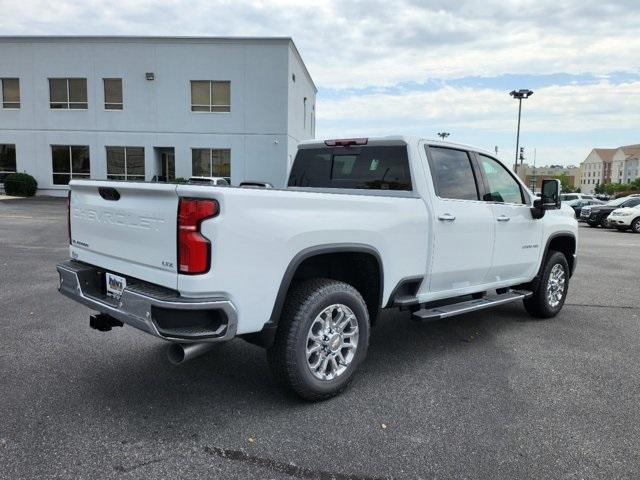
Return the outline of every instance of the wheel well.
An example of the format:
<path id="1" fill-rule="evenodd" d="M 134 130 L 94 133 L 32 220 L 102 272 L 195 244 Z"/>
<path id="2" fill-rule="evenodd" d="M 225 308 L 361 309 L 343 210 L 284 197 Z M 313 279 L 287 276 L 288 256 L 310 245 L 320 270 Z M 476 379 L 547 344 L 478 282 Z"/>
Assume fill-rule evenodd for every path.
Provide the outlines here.
<path id="1" fill-rule="evenodd" d="M 548 245 L 547 252 L 551 250 L 556 251 L 563 253 L 567 260 L 569 266 L 570 272 L 573 272 L 573 269 L 575 258 L 574 256 L 576 252 L 576 241 L 574 236 L 568 235 L 560 235 L 552 238 Z"/>
<path id="2" fill-rule="evenodd" d="M 344 282 L 354 287 L 362 296 L 367 306 L 370 318 L 371 324 L 375 322 L 381 302 L 382 275 L 379 261 L 372 253 L 346 251 L 342 252 L 322 253 L 306 258 L 299 264 L 291 281 L 289 289 L 293 283 L 313 278 L 328 278 Z"/>

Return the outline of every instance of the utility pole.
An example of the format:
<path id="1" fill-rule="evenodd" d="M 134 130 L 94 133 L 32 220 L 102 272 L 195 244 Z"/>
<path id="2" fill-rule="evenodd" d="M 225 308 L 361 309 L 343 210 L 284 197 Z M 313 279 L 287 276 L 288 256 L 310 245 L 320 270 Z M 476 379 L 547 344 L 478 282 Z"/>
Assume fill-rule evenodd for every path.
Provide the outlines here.
<path id="1" fill-rule="evenodd" d="M 517 91 L 513 89 L 510 93 L 511 96 L 519 101 L 518 113 L 517 132 L 516 147 L 516 151 L 514 169 L 517 173 L 518 161 L 519 142 L 520 130 L 521 116 L 522 104 L 522 100 L 530 97 L 534 92 L 528 89 L 521 89 Z"/>

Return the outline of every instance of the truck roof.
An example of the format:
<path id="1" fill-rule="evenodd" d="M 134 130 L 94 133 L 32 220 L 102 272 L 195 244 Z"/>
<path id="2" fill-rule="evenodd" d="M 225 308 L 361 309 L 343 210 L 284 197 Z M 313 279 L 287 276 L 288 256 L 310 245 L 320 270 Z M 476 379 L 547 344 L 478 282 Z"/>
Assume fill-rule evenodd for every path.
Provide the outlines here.
<path id="1" fill-rule="evenodd" d="M 386 145 L 409 144 L 416 144 L 421 141 L 425 141 L 431 145 L 435 145 L 475 151 L 481 153 L 487 154 L 487 155 L 495 158 L 496 154 L 487 150 L 466 144 L 437 140 L 419 136 L 411 135 L 392 135 L 388 136 L 378 136 L 368 137 L 364 136 L 342 137 L 346 139 L 367 139 L 367 145 Z M 325 140 L 334 140 L 332 139 L 314 139 L 301 142 L 297 148 L 304 148 L 325 147 Z"/>

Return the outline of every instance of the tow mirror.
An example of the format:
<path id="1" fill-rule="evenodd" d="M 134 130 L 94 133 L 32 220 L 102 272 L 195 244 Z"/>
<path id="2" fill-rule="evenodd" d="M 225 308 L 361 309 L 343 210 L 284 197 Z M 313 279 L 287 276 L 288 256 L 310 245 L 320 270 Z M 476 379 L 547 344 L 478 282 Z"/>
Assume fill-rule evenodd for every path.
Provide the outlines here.
<path id="1" fill-rule="evenodd" d="M 532 214 L 534 219 L 543 218 L 545 210 L 561 209 L 561 184 L 559 180 L 555 179 L 546 179 L 542 181 L 541 196 L 533 202 Z"/>
<path id="2" fill-rule="evenodd" d="M 545 179 L 542 183 L 542 193 L 541 195 L 542 207 L 545 210 L 556 209 L 561 209 L 561 198 L 560 194 L 561 190 L 561 182 L 556 179 Z"/>

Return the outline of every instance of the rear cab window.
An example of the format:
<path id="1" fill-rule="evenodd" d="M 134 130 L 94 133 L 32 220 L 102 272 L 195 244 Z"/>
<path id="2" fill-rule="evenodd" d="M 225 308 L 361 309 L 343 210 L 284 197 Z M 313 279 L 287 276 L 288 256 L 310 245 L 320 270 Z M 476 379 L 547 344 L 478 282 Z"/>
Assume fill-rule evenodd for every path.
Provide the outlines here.
<path id="1" fill-rule="evenodd" d="M 430 146 L 428 150 L 430 159 L 429 163 L 437 196 L 444 199 L 471 200 L 479 200 L 479 196 L 476 178 L 468 152 L 451 148 Z"/>
<path id="2" fill-rule="evenodd" d="M 411 175 L 406 145 L 361 145 L 357 146 L 319 146 L 299 149 L 290 174 L 288 187 L 332 188 L 379 190 L 413 191 Z"/>

